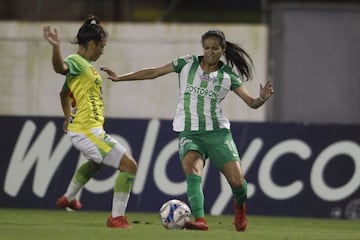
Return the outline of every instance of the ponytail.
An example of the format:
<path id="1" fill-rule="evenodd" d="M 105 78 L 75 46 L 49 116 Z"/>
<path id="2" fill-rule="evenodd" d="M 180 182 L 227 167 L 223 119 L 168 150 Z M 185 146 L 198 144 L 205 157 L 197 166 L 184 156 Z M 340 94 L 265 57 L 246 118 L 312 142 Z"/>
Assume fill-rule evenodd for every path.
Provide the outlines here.
<path id="1" fill-rule="evenodd" d="M 226 41 L 226 47 L 224 55 L 228 65 L 229 65 L 234 68 L 234 64 L 239 74 L 240 75 L 241 75 L 243 79 L 241 80 L 246 81 L 252 79 L 252 72 L 253 62 L 251 58 L 246 51 L 239 46 L 233 43 Z"/>
<path id="2" fill-rule="evenodd" d="M 74 44 L 85 45 L 90 41 L 95 41 L 95 43 L 99 43 L 102 40 L 108 36 L 108 34 L 100 24 L 99 20 L 96 16 L 90 15 L 84 22 L 80 28 L 74 41 L 73 42 Z"/>
<path id="3" fill-rule="evenodd" d="M 235 66 L 238 72 L 238 74 L 242 77 L 242 81 L 247 81 L 252 79 L 252 72 L 253 62 L 251 58 L 247 52 L 238 45 L 231 42 L 225 40 L 225 35 L 221 30 L 213 29 L 203 34 L 202 39 L 202 45 L 205 39 L 212 36 L 219 38 L 220 46 L 225 49 L 224 55 L 226 60 L 226 64 L 233 68 Z"/>

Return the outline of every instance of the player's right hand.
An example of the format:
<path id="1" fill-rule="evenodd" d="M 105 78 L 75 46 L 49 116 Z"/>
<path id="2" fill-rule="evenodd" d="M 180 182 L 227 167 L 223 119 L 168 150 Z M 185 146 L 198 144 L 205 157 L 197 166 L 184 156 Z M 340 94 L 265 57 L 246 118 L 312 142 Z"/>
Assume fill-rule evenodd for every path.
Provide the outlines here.
<path id="1" fill-rule="evenodd" d="M 53 46 L 59 46 L 60 42 L 58 33 L 56 29 L 55 29 L 52 31 L 50 26 L 44 26 L 43 29 L 43 35 L 46 40 Z"/>
<path id="2" fill-rule="evenodd" d="M 113 80 L 111 81 L 115 81 L 117 80 L 117 76 L 116 73 L 107 67 L 104 66 L 100 68 L 100 70 L 106 72 L 108 75 L 108 79 Z"/>

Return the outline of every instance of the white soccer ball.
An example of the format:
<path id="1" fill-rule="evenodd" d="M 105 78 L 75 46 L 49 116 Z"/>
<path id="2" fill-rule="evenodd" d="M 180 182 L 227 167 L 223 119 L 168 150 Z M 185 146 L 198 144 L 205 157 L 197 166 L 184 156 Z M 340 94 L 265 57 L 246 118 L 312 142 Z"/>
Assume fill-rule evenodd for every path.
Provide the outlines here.
<path id="1" fill-rule="evenodd" d="M 173 199 L 166 202 L 161 206 L 160 211 L 159 210 L 161 224 L 167 229 L 182 229 L 185 227 L 185 223 L 190 220 L 191 215 L 191 211 L 188 205 L 182 201 L 181 201 L 177 199 Z"/>

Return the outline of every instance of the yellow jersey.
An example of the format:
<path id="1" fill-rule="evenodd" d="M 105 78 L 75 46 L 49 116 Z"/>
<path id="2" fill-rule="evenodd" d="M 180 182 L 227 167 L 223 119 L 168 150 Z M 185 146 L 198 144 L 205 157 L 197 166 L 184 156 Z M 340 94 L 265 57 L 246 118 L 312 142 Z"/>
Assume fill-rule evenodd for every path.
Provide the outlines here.
<path id="1" fill-rule="evenodd" d="M 102 80 L 100 75 L 93 66 L 90 61 L 87 60 L 78 54 L 71 54 L 63 61 L 68 65 L 69 71 L 66 77 L 64 88 L 69 89 L 69 96 L 71 100 L 72 111 L 70 120 L 68 130 L 74 132 L 82 132 L 89 129 L 103 127 L 104 123 L 102 89 Z"/>

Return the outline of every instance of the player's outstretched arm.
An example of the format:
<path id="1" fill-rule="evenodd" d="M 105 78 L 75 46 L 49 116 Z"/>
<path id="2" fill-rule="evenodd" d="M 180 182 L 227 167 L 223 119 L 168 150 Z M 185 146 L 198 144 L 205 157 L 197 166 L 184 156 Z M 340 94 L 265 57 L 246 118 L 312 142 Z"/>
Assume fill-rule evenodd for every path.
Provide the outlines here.
<path id="1" fill-rule="evenodd" d="M 108 74 L 108 79 L 112 80 L 113 81 L 124 81 L 139 80 L 143 80 L 154 79 L 174 71 L 173 67 L 171 63 L 170 63 L 163 66 L 155 68 L 147 68 L 134 72 L 123 74 L 118 76 L 114 71 L 107 67 L 101 67 L 100 69 Z"/>
<path id="2" fill-rule="evenodd" d="M 52 31 L 50 26 L 44 26 L 43 29 L 43 35 L 46 41 L 47 40 L 53 48 L 52 55 L 52 63 L 54 70 L 56 73 L 65 74 L 68 72 L 68 67 L 63 61 L 60 50 L 60 41 L 58 33 L 56 29 Z"/>

